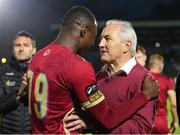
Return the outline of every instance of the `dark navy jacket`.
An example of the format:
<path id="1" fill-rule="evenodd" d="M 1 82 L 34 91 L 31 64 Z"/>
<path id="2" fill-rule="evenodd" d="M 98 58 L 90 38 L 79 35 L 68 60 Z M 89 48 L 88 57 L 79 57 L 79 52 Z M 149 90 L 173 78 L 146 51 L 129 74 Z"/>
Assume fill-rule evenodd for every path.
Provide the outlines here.
<path id="1" fill-rule="evenodd" d="M 18 88 L 19 88 L 22 81 L 23 74 L 26 72 L 28 66 L 27 61 L 22 61 L 20 62 L 16 60 L 15 59 L 13 56 L 10 62 L 10 63 L 0 68 L 0 112 L 1 116 L 0 125 L 0 133 L 15 133 L 13 134 L 22 133 L 29 133 L 31 127 L 30 125 L 30 121 L 28 113 L 28 97 L 26 96 L 24 97 L 19 101 L 16 100 L 16 95 Z"/>

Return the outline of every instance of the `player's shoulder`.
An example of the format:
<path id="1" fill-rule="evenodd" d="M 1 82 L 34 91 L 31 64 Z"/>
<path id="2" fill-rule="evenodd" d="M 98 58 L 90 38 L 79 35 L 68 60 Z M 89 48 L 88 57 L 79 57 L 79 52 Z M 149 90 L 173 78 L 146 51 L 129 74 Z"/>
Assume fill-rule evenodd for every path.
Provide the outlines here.
<path id="1" fill-rule="evenodd" d="M 70 61 L 74 63 L 72 63 L 66 68 L 70 70 L 67 71 L 68 73 L 71 77 L 80 78 L 83 80 L 83 79 L 87 80 L 85 79 L 91 76 L 92 78 L 92 76 L 95 77 L 95 72 L 92 65 L 87 61 L 82 58 L 78 56 L 77 55 L 76 60 Z"/>
<path id="2" fill-rule="evenodd" d="M 42 55 L 45 56 L 52 54 L 51 55 L 57 52 L 62 51 L 66 52 L 65 51 L 65 49 L 63 51 L 63 46 L 62 48 L 60 45 L 53 43 L 48 44 L 46 47 L 45 47 L 38 51 L 35 55 L 37 57 Z"/>
<path id="3" fill-rule="evenodd" d="M 61 61 L 67 58 L 68 54 L 68 49 L 67 49 L 64 47 L 58 44 L 52 43 L 51 43 L 49 44 L 45 47 L 38 51 L 33 57 L 32 61 L 36 61 L 36 60 L 40 61 L 41 59 L 41 58 L 45 57 L 43 58 L 53 59 L 53 62 L 56 58 L 58 61 L 61 60 Z M 61 59 L 59 59 L 60 57 Z"/>
<path id="4" fill-rule="evenodd" d="M 170 82 L 174 80 L 169 76 L 162 74 L 161 73 L 161 78 L 165 80 L 166 81 L 170 81 Z"/>
<path id="5" fill-rule="evenodd" d="M 92 64 L 80 56 L 78 54 L 77 57 L 73 60 L 76 60 L 74 62 L 76 63 L 72 64 L 76 67 L 81 67 L 83 69 L 92 68 Z"/>

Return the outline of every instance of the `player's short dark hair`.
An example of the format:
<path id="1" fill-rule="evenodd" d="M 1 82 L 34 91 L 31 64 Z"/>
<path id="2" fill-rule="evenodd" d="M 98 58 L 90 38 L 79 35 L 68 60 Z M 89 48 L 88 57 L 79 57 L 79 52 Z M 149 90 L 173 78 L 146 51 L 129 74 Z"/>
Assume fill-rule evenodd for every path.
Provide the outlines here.
<path id="1" fill-rule="evenodd" d="M 81 6 L 75 6 L 73 7 L 67 11 L 67 12 L 64 17 L 62 24 L 62 27 L 66 26 L 71 27 L 72 27 L 76 24 L 77 25 L 81 25 L 83 24 L 91 26 L 93 23 L 94 25 L 94 22 L 96 19 L 94 15 L 88 8 Z"/>
<path id="2" fill-rule="evenodd" d="M 32 39 L 32 44 L 35 49 L 36 45 L 36 41 L 33 35 L 26 31 L 19 31 L 16 35 L 14 39 L 15 40 L 19 37 L 21 36 L 28 37 Z"/>

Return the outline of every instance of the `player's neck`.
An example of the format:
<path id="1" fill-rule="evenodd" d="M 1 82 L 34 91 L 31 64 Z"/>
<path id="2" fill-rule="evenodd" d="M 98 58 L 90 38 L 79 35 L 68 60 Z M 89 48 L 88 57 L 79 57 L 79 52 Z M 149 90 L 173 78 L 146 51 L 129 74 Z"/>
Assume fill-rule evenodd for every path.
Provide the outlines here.
<path id="1" fill-rule="evenodd" d="M 76 44 L 75 40 L 74 40 L 71 39 L 70 41 L 69 37 L 65 37 L 61 35 L 60 35 L 55 39 L 54 43 L 56 43 L 64 46 L 68 48 L 72 51 L 76 53 L 77 53 L 78 49 L 76 48 Z"/>

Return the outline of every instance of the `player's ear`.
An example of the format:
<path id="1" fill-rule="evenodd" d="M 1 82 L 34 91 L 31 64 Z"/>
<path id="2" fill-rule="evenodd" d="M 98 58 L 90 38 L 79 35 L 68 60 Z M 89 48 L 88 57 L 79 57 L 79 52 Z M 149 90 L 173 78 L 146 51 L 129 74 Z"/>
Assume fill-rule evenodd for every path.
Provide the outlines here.
<path id="1" fill-rule="evenodd" d="M 84 38 L 87 33 L 89 29 L 89 26 L 85 25 L 83 26 L 82 27 L 80 35 L 82 39 L 83 38 Z"/>

